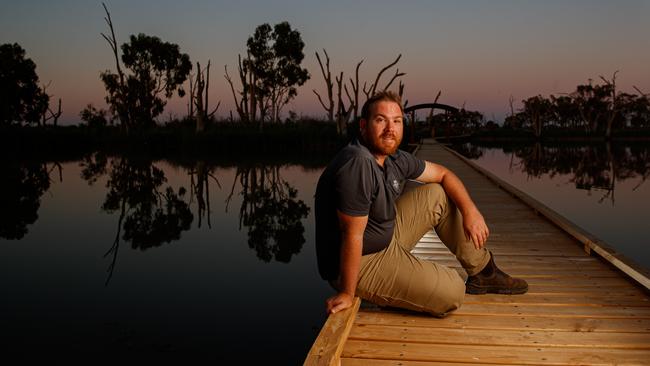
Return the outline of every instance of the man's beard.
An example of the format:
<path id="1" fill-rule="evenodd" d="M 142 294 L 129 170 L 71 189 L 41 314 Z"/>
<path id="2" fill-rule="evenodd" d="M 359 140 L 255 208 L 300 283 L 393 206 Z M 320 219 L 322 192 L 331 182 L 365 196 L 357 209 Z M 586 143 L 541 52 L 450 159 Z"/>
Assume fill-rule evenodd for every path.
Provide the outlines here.
<path id="1" fill-rule="evenodd" d="M 378 155 L 391 155 L 395 153 L 398 149 L 402 139 L 395 134 L 391 133 L 385 133 L 378 137 L 364 135 L 363 138 L 367 148 L 369 149 L 371 153 Z M 393 140 L 394 144 L 390 146 L 385 146 L 383 139 L 386 138 L 390 138 Z"/>

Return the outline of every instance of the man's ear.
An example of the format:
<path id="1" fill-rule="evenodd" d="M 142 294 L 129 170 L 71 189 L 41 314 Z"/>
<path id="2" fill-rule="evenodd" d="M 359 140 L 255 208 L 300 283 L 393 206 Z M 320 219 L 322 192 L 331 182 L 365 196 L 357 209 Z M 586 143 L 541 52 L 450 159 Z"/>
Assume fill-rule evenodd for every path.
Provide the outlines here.
<path id="1" fill-rule="evenodd" d="M 359 130 L 361 131 L 365 130 L 367 124 L 367 120 L 365 118 L 361 118 L 359 121 Z"/>

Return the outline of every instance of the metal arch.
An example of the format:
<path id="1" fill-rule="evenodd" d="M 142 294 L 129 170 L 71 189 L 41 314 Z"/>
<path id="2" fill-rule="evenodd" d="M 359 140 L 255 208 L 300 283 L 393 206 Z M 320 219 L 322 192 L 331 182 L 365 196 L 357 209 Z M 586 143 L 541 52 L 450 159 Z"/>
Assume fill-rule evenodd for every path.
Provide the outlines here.
<path id="1" fill-rule="evenodd" d="M 423 104 L 419 104 L 411 106 L 408 107 L 404 109 L 404 114 L 408 113 L 421 109 L 439 109 L 444 110 L 448 112 L 458 112 L 458 108 L 444 104 L 436 103 L 425 103 Z"/>

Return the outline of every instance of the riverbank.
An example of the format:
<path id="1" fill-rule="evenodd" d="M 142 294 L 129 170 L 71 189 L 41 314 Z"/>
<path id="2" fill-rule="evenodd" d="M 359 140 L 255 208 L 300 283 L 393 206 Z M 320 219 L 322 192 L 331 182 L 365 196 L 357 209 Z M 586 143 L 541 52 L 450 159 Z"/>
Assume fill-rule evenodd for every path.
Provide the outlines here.
<path id="1" fill-rule="evenodd" d="M 20 158 L 48 158 L 66 160 L 73 160 L 97 151 L 108 155 L 119 154 L 132 154 L 145 155 L 154 158 L 180 157 L 193 158 L 218 157 L 244 159 L 301 157 L 310 158 L 329 158 L 347 142 L 348 138 L 337 135 L 335 125 L 321 122 L 306 122 L 277 125 L 267 125 L 262 132 L 256 126 L 228 123 L 214 124 L 201 133 L 196 133 L 193 128 L 186 126 L 161 126 L 154 128 L 126 133 L 117 127 L 92 128 L 87 126 L 5 127 L 0 129 L 0 150 L 5 157 Z"/>

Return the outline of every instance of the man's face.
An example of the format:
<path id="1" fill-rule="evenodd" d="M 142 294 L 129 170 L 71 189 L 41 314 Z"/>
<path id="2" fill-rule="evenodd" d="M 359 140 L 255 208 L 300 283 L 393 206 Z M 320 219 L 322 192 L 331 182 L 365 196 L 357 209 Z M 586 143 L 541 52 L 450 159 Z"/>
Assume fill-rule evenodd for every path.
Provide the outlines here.
<path id="1" fill-rule="evenodd" d="M 368 148 L 373 154 L 384 155 L 390 155 L 396 152 L 401 142 L 403 135 L 403 116 L 400 107 L 397 103 L 390 101 L 380 101 L 373 104 L 369 111 L 370 115 L 368 120 L 361 119 L 360 124 L 361 131 L 364 141 Z"/>

